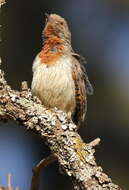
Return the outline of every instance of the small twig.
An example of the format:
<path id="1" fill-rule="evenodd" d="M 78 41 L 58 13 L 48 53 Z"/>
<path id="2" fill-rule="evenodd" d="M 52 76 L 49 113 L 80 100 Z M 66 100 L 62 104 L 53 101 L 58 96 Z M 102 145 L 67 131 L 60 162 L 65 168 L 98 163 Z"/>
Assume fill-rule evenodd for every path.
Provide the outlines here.
<path id="1" fill-rule="evenodd" d="M 90 142 L 89 145 L 89 146 L 94 147 L 98 145 L 99 145 L 99 144 L 101 140 L 100 138 L 96 138 L 96 139 Z"/>
<path id="2" fill-rule="evenodd" d="M 9 174 L 8 175 L 8 190 L 12 190 L 11 180 L 11 176 L 13 175 Z"/>
<path id="3" fill-rule="evenodd" d="M 23 91 L 27 91 L 28 89 L 28 85 L 26 81 L 22 81 L 21 86 L 21 90 Z"/>
<path id="4" fill-rule="evenodd" d="M 39 177 L 41 169 L 56 161 L 57 161 L 57 157 L 55 155 L 51 155 L 46 158 L 40 161 L 32 171 L 33 171 L 32 181 L 31 182 L 31 186 L 30 190 L 39 190 Z"/>

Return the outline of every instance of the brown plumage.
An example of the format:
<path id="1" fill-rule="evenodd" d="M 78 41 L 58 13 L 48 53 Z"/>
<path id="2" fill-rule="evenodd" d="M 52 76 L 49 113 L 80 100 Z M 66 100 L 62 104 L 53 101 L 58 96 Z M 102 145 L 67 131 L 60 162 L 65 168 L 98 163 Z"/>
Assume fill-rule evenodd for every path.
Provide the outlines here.
<path id="1" fill-rule="evenodd" d="M 92 94 L 93 90 L 91 85 L 88 79 L 86 71 L 83 65 L 84 59 L 73 51 L 71 45 L 71 34 L 68 28 L 66 21 L 61 17 L 55 14 L 51 14 L 48 18 L 43 32 L 44 38 L 44 44 L 41 52 L 37 55 L 35 60 L 33 64 L 33 74 L 32 87 L 32 91 L 34 95 L 38 96 L 44 105 L 50 108 L 56 107 L 61 110 L 67 113 L 72 115 L 73 121 L 78 125 L 80 125 L 80 122 L 84 120 L 86 112 L 87 104 L 87 94 Z"/>

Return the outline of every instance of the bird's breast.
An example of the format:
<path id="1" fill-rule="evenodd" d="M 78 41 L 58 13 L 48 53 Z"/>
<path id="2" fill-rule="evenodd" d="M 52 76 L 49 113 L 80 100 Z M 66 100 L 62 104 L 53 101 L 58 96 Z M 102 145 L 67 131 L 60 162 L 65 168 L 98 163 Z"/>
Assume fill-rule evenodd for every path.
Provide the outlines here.
<path id="1" fill-rule="evenodd" d="M 32 87 L 32 91 L 35 95 L 39 97 L 43 104 L 49 107 L 56 107 L 64 111 L 69 112 L 73 112 L 75 108 L 75 89 L 74 82 L 72 76 L 72 65 L 70 57 L 66 58 L 65 56 L 61 56 L 58 60 L 56 60 L 54 64 L 41 64 L 41 60 L 40 57 L 37 57 L 34 62 L 33 67 L 33 74 Z"/>

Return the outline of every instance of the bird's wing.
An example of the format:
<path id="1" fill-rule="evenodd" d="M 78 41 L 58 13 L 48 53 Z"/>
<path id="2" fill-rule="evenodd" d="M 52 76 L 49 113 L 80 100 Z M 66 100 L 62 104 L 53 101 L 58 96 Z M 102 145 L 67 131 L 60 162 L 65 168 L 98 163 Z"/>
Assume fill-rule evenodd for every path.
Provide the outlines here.
<path id="1" fill-rule="evenodd" d="M 72 55 L 79 61 L 81 68 L 83 72 L 84 79 L 86 87 L 86 93 L 89 95 L 93 95 L 93 93 L 94 91 L 92 86 L 88 78 L 87 71 L 86 70 L 86 66 L 87 62 L 85 58 L 84 57 L 79 55 L 80 54 L 73 53 Z"/>
<path id="2" fill-rule="evenodd" d="M 74 120 L 75 124 L 80 125 L 81 121 L 83 121 L 84 120 L 87 108 L 87 99 L 86 95 L 88 94 L 92 94 L 93 93 L 93 89 L 88 79 L 88 78 L 85 67 L 82 65 L 82 61 L 74 55 L 73 54 L 72 61 L 72 75 L 75 85 L 75 92 L 76 106 L 75 111 L 73 117 L 73 122 Z"/>

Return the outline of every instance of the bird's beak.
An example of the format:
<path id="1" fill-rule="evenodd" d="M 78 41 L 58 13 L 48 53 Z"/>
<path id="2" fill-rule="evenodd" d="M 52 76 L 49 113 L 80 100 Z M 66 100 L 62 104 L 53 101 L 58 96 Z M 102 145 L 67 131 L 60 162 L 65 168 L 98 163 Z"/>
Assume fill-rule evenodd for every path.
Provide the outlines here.
<path id="1" fill-rule="evenodd" d="M 45 25 L 46 25 L 49 19 L 49 14 L 47 13 L 45 13 L 45 18 L 46 20 Z"/>
<path id="2" fill-rule="evenodd" d="M 49 18 L 49 14 L 47 13 L 45 13 L 45 18 L 48 19 Z"/>

